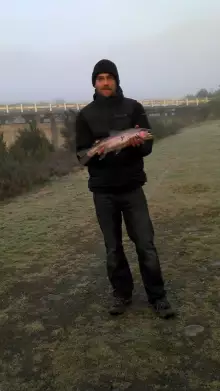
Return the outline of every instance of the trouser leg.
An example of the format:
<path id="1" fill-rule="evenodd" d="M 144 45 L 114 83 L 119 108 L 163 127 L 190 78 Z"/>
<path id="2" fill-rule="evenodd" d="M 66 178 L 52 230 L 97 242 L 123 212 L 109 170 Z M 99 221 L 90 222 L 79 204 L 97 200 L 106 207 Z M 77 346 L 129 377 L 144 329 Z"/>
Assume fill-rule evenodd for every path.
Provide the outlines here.
<path id="1" fill-rule="evenodd" d="M 128 297 L 132 295 L 133 285 L 133 281 L 131 273 L 124 251 L 122 243 L 122 216 L 120 208 L 114 195 L 97 193 L 99 194 L 94 194 L 94 201 L 97 217 L 104 239 L 106 249 L 107 261 L 107 271 L 108 277 L 113 289 L 114 296 L 124 297 Z"/>
<path id="2" fill-rule="evenodd" d="M 138 256 L 140 270 L 147 295 L 150 302 L 152 303 L 165 296 L 164 282 L 161 271 L 160 264 L 156 248 L 154 242 L 154 231 L 148 208 L 147 202 L 142 187 L 136 190 L 123 196 L 121 200 L 123 213 L 128 235 L 135 245 Z"/>

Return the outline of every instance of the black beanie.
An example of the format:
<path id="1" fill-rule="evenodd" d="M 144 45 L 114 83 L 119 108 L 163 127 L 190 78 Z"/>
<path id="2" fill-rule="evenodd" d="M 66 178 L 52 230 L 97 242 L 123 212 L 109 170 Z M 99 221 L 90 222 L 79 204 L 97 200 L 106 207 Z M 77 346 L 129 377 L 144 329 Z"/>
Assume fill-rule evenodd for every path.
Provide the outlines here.
<path id="1" fill-rule="evenodd" d="M 112 61 L 105 59 L 102 60 L 100 60 L 94 67 L 94 69 L 92 75 L 92 83 L 94 87 L 96 79 L 99 73 L 108 73 L 114 76 L 115 79 L 118 86 L 120 83 L 118 71 L 116 66 Z"/>

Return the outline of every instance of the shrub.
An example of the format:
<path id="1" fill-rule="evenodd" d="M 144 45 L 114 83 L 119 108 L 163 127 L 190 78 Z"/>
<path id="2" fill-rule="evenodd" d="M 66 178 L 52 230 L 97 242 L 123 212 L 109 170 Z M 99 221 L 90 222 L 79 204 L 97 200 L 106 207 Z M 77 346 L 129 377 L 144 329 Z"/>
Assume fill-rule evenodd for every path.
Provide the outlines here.
<path id="1" fill-rule="evenodd" d="M 29 123 L 29 128 L 25 128 L 19 131 L 16 139 L 12 146 L 9 148 L 9 152 L 16 160 L 21 161 L 25 160 L 29 157 L 38 161 L 42 161 L 48 154 L 54 150 L 53 146 L 47 138 L 45 134 L 36 126 L 36 121 Z"/>
<path id="2" fill-rule="evenodd" d="M 177 118 L 171 117 L 166 117 L 162 119 L 159 119 L 151 118 L 150 121 L 152 127 L 152 131 L 156 140 L 158 140 L 168 136 L 176 134 L 178 130 L 184 127 L 185 126 L 183 122 L 180 118 L 176 117 Z"/>
<path id="3" fill-rule="evenodd" d="M 12 146 L 7 148 L 1 133 L 0 136 L 0 200 L 15 196 L 31 189 L 35 185 L 44 183 L 54 176 L 62 176 L 67 174 L 73 170 L 76 165 L 77 160 L 74 154 L 63 149 L 55 151 L 52 145 L 43 133 L 36 126 L 36 124 L 29 124 L 29 128 L 27 128 L 20 130 L 17 138 Z"/>
<path id="4" fill-rule="evenodd" d="M 3 135 L 3 133 L 0 133 L 0 166 L 2 163 L 6 158 L 8 153 L 6 143 L 4 140 Z"/>
<path id="5" fill-rule="evenodd" d="M 48 156 L 41 163 L 41 170 L 47 169 L 50 177 L 53 176 L 60 177 L 68 174 L 76 168 L 76 169 L 80 168 L 77 160 L 74 154 L 69 151 L 67 151 L 63 149 L 60 149 L 53 152 Z"/>

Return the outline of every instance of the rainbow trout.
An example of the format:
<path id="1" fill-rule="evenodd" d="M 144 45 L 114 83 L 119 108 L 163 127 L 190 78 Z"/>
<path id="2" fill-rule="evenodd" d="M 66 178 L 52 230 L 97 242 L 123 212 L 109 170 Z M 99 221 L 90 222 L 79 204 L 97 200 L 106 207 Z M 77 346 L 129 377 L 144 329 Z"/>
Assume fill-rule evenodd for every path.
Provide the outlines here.
<path id="1" fill-rule="evenodd" d="M 81 163 L 86 164 L 91 158 L 97 154 L 100 155 L 100 160 L 104 158 L 108 152 L 114 152 L 117 154 L 123 149 L 130 145 L 131 140 L 136 138 L 138 139 L 142 139 L 143 141 L 152 139 L 153 135 L 146 129 L 142 128 L 132 128 L 124 131 L 114 131 L 110 132 L 110 136 L 101 140 L 97 142 L 89 149 L 85 151 L 85 150 L 79 153 Z"/>

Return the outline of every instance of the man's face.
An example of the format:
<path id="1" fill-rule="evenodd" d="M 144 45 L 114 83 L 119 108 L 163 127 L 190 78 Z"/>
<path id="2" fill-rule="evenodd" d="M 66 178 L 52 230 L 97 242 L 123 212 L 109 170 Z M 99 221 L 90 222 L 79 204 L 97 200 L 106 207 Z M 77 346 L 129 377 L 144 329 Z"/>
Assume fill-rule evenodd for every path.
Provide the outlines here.
<path id="1" fill-rule="evenodd" d="M 95 84 L 95 87 L 99 94 L 100 94 L 107 97 L 114 95 L 116 91 L 117 86 L 114 77 L 110 74 L 106 73 L 102 73 L 97 76 Z"/>

